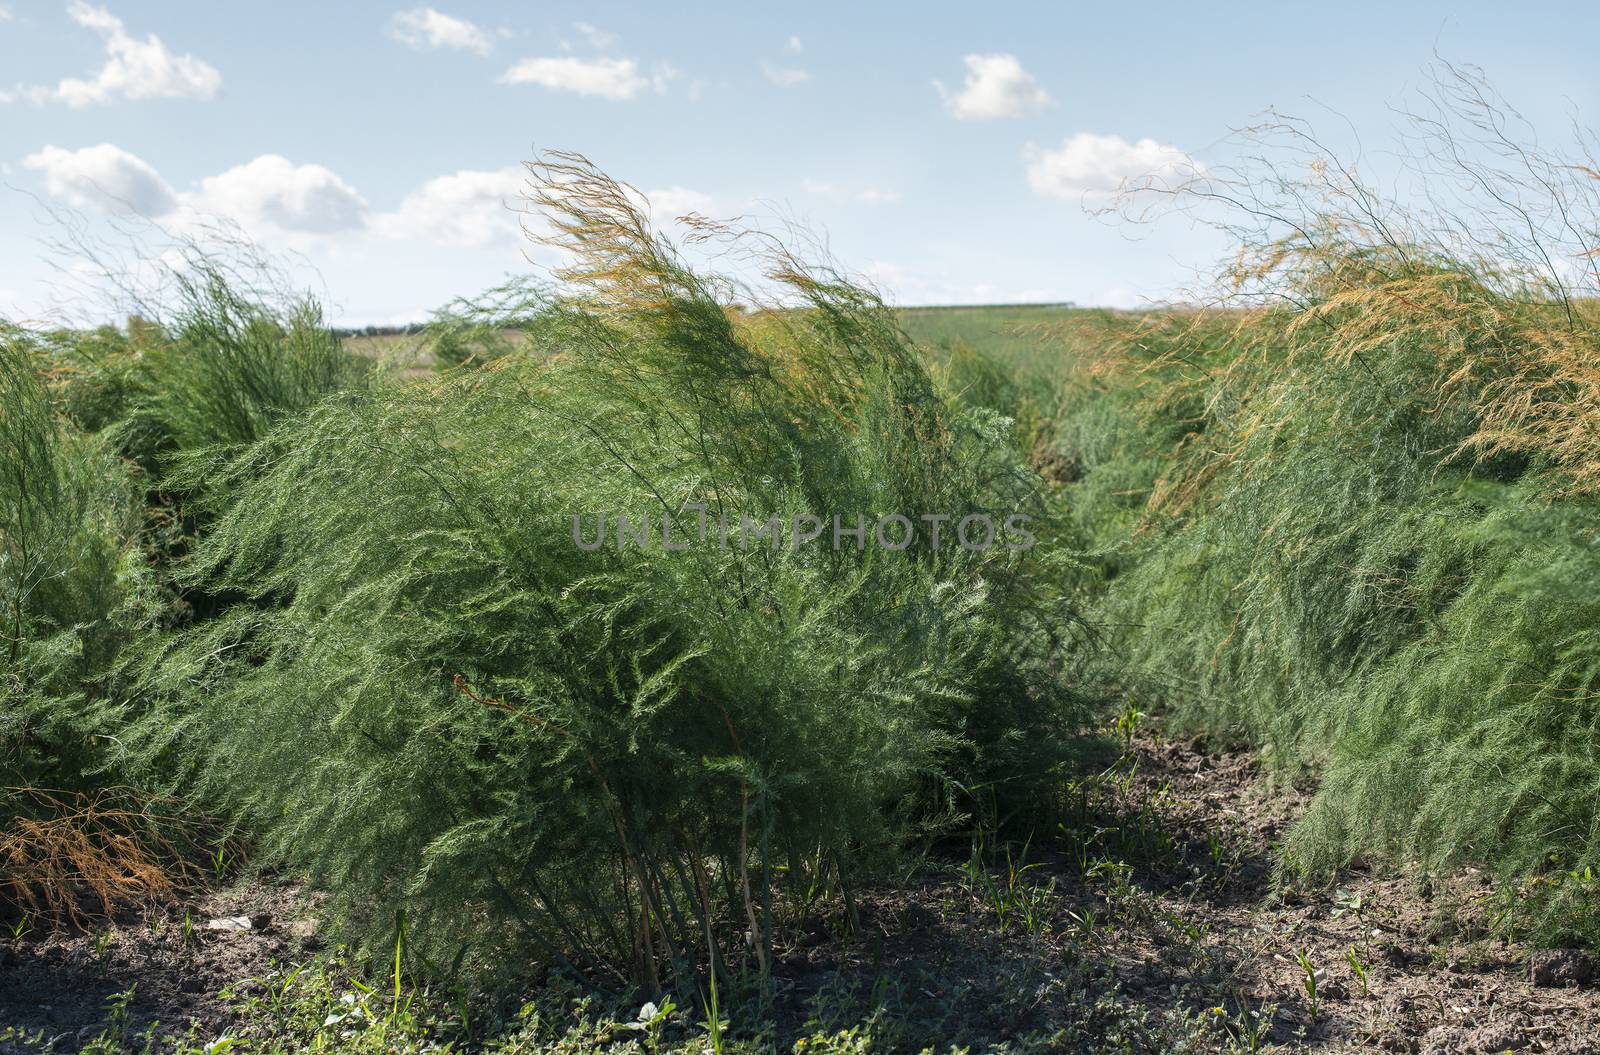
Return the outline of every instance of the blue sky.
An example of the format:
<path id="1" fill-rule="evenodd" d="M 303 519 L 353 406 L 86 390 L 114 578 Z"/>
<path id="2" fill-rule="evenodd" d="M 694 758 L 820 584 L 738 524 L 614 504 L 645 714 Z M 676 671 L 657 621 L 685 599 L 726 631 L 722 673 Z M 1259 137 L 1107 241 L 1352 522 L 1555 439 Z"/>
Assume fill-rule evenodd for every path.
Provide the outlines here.
<path id="1" fill-rule="evenodd" d="M 835 258 L 904 304 L 1056 300 L 1119 304 L 1174 295 L 1224 249 L 1215 233 L 1177 220 L 1133 230 L 1087 214 L 1121 178 L 1152 168 L 1228 163 L 1231 132 L 1271 106 L 1312 117 L 1340 136 L 1347 118 L 1368 145 L 1390 140 L 1434 53 L 1480 67 L 1537 129 L 1560 133 L 1575 114 L 1592 122 L 1600 104 L 1594 49 L 1600 38 L 1600 4 L 1232 4 L 624 4 L 437 0 L 437 4 L 0 0 L 0 315 L 35 319 L 61 306 L 60 258 L 44 248 L 59 235 L 40 203 L 76 210 L 91 226 L 135 210 L 181 232 L 203 215 L 228 218 L 270 250 L 296 253 L 346 325 L 410 320 L 531 266 L 513 211 L 522 162 L 546 147 L 579 151 L 649 195 L 657 216 L 692 210 L 798 219 L 824 239 Z"/>

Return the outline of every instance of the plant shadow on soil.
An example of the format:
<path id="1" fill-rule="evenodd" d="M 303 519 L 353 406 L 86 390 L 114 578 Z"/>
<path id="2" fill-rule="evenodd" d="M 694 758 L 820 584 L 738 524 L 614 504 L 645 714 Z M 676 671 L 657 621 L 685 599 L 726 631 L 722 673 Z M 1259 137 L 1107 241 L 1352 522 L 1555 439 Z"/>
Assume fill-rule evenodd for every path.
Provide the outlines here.
<path id="1" fill-rule="evenodd" d="M 850 912 L 839 896 L 820 902 L 779 936 L 769 994 L 723 993 L 734 1035 L 759 1034 L 778 1051 L 811 1032 L 869 1023 L 874 1052 L 968 1045 L 976 1052 L 1010 1040 L 1016 1050 L 1251 1050 L 1276 1044 L 1288 1050 L 1382 1050 L 1426 1053 L 1502 1051 L 1600 1052 L 1600 995 L 1592 988 L 1537 988 L 1527 979 L 1527 952 L 1492 932 L 1498 891 L 1470 868 L 1442 882 L 1352 872 L 1327 887 L 1282 886 L 1274 880 L 1277 841 L 1306 804 L 1304 790 L 1267 786 L 1253 752 L 1139 733 L 1115 764 L 1079 787 L 1077 804 L 1035 851 L 1021 844 L 974 845 L 971 854 L 933 851 L 907 879 L 857 891 Z M 84 930 L 16 935 L 0 943 L 0 1051 L 74 1051 L 100 1034 L 116 1014 L 130 1037 L 148 1029 L 201 1042 L 250 1029 L 245 1002 L 283 972 L 318 956 L 317 899 L 296 885 L 261 878 Z M 253 926 L 242 934 L 205 930 L 208 919 L 245 915 Z M 613 993 L 608 1004 L 626 1021 L 639 998 Z M 122 1012 L 115 997 L 133 989 Z"/>

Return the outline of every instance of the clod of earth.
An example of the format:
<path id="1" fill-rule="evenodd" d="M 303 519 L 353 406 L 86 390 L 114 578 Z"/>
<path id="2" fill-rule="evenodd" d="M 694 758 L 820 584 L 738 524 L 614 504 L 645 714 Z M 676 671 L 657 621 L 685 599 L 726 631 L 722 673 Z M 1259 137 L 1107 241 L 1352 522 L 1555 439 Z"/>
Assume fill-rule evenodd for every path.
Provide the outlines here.
<path id="1" fill-rule="evenodd" d="M 1534 951 L 1529 958 L 1530 979 L 1533 985 L 1543 987 L 1561 987 L 1585 985 L 1594 978 L 1594 960 L 1581 950 L 1567 949 L 1544 949 Z"/>
<path id="2" fill-rule="evenodd" d="M 1519 1050 L 1526 1046 L 1528 1040 L 1521 1030 L 1507 1024 L 1495 1024 L 1472 1029 L 1453 1026 L 1438 1026 L 1425 1036 L 1421 1051 L 1423 1055 L 1483 1055 Z"/>

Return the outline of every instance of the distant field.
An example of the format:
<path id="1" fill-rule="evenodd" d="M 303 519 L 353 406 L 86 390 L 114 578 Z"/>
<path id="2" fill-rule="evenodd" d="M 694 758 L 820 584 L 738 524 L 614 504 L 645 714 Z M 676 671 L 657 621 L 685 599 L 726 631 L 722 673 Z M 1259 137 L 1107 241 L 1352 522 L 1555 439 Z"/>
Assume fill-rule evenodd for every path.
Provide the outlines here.
<path id="1" fill-rule="evenodd" d="M 934 346 L 958 340 L 1001 356 L 1033 350 L 1038 344 L 1039 331 L 1059 323 L 1081 309 L 1066 304 L 1043 304 L 1039 305 L 1002 305 L 902 308 L 897 313 L 908 334 L 919 343 Z"/>
<path id="2" fill-rule="evenodd" d="M 908 334 L 920 344 L 936 349 L 960 341 L 1012 363 L 1038 355 L 1051 327 L 1078 313 L 1103 310 L 1079 308 L 1064 304 L 1041 304 L 1033 305 L 1003 305 L 914 307 L 899 309 L 896 314 Z M 356 354 L 396 362 L 406 368 L 426 369 L 434 365 L 426 335 L 395 332 L 391 334 L 353 334 L 344 338 L 345 347 Z"/>
<path id="3" fill-rule="evenodd" d="M 342 342 L 346 349 L 361 356 L 398 364 L 404 369 L 429 370 L 434 364 L 432 354 L 426 349 L 427 339 L 422 334 L 395 333 L 374 335 L 358 334 L 343 337 Z"/>

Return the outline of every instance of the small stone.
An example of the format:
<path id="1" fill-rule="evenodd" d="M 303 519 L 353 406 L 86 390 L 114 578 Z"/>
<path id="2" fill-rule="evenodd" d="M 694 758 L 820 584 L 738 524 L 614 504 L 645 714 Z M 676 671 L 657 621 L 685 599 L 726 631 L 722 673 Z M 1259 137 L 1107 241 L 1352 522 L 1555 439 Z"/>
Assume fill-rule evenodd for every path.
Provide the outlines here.
<path id="1" fill-rule="evenodd" d="M 1535 987 L 1562 987 L 1587 984 L 1595 974 L 1593 960 L 1581 950 L 1567 949 L 1545 949 L 1532 952 L 1529 958 L 1530 980 Z"/>
<path id="2" fill-rule="evenodd" d="M 239 933 L 246 932 L 252 929 L 252 922 L 250 918 L 245 916 L 232 916 L 209 919 L 205 926 L 206 931 L 229 933 Z"/>

